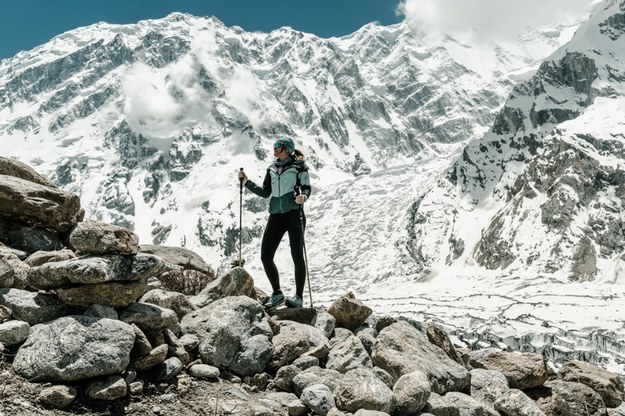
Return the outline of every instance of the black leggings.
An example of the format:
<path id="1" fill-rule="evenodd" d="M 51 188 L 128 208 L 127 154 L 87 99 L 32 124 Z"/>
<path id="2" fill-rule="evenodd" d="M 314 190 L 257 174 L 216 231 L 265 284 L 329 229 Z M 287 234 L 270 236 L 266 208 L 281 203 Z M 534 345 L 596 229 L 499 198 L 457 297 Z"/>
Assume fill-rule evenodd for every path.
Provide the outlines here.
<path id="1" fill-rule="evenodd" d="M 292 259 L 294 264 L 295 272 L 296 294 L 303 298 L 303 294 L 306 276 L 305 265 L 303 250 L 304 242 L 299 210 L 294 210 L 283 214 L 270 214 L 266 228 L 263 236 L 261 248 L 261 258 L 265 271 L 273 289 L 274 293 L 280 290 L 279 272 L 274 262 L 274 257 L 278 247 L 285 233 L 288 231 Z M 303 221 L 305 228 L 306 220 L 304 216 Z"/>

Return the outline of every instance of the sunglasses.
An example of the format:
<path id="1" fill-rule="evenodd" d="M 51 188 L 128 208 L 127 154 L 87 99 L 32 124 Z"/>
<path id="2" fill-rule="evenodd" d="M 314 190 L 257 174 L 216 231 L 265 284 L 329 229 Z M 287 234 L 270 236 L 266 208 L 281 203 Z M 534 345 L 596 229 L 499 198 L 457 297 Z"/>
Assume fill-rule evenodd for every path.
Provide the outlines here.
<path id="1" fill-rule="evenodd" d="M 276 149 L 278 149 L 282 147 L 284 145 L 281 141 L 277 141 L 273 144 L 273 148 Z"/>

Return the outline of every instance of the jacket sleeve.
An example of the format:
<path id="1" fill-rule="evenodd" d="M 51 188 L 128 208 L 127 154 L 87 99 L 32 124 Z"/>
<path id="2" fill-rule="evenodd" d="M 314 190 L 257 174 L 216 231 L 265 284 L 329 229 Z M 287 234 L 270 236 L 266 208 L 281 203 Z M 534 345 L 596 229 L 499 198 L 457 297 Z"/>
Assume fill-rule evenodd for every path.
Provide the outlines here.
<path id="1" fill-rule="evenodd" d="M 259 186 L 252 181 L 248 179 L 245 185 L 245 187 L 253 193 L 264 198 L 268 198 L 271 194 L 272 189 L 271 188 L 271 177 L 268 168 L 265 176 L 262 187 Z"/>
<path id="2" fill-rule="evenodd" d="M 306 195 L 307 199 L 310 198 L 311 194 L 311 189 L 309 173 L 307 168 L 302 170 L 298 173 L 299 178 L 299 182 L 302 190 L 302 194 Z"/>

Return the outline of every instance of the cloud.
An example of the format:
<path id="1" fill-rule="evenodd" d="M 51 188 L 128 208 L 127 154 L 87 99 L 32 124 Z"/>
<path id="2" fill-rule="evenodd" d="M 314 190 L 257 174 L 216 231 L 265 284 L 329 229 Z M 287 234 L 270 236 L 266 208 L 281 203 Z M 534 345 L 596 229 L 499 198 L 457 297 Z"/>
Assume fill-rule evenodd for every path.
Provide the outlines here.
<path id="1" fill-rule="evenodd" d="M 397 8 L 397 13 L 404 16 L 415 29 L 430 34 L 470 34 L 480 39 L 506 39 L 520 35 L 530 28 L 557 23 L 569 23 L 584 16 L 598 0 L 434 0 L 402 0 Z"/>

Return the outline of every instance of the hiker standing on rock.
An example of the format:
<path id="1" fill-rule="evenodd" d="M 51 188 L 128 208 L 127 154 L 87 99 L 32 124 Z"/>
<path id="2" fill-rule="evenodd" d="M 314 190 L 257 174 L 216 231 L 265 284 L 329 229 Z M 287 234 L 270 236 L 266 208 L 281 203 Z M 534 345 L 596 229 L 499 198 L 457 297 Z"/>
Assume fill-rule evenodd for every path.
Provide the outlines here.
<path id="1" fill-rule="evenodd" d="M 245 172 L 241 169 L 238 175 L 246 188 L 255 194 L 264 198 L 270 197 L 269 212 L 269 218 L 264 233 L 261 246 L 261 259 L 263 266 L 273 290 L 272 296 L 264 306 L 268 308 L 275 307 L 285 302 L 288 307 L 303 307 L 303 294 L 306 278 L 306 267 L 303 250 L 304 244 L 304 237 L 303 233 L 306 221 L 303 215 L 303 205 L 310 196 L 311 192 L 308 169 L 304 161 L 304 155 L 296 149 L 292 140 L 288 138 L 280 138 L 273 144 L 274 162 L 267 169 L 263 184 L 259 186 L 247 178 Z M 290 247 L 295 270 L 296 295 L 286 300 L 280 286 L 279 273 L 274 261 L 274 256 L 283 237 L 288 231 Z M 300 220 L 300 210 L 302 215 Z"/>

